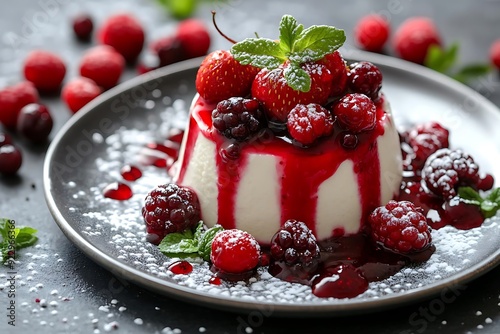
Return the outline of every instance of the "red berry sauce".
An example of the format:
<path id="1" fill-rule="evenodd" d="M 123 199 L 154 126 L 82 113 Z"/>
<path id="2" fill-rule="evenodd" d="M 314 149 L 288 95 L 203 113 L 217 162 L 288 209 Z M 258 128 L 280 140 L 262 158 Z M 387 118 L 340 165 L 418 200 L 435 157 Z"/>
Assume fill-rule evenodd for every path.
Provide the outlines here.
<path id="1" fill-rule="evenodd" d="M 104 188 L 103 193 L 104 197 L 116 200 L 120 200 L 121 201 L 130 199 L 133 195 L 131 188 L 127 185 L 119 182 L 115 182 L 110 184 Z"/>
<path id="2" fill-rule="evenodd" d="M 209 279 L 209 283 L 213 285 L 221 285 L 222 281 L 221 280 L 218 276 L 213 276 Z"/>
<path id="3" fill-rule="evenodd" d="M 124 165 L 120 171 L 121 176 L 125 179 L 123 180 L 131 181 L 135 181 L 141 177 L 142 177 L 142 173 L 140 169 L 135 166 L 129 165 Z"/>
<path id="4" fill-rule="evenodd" d="M 192 272 L 193 268 L 193 266 L 187 261 L 183 260 L 181 261 L 177 261 L 173 263 L 168 266 L 168 270 L 177 275 L 182 274 L 188 274 Z"/>

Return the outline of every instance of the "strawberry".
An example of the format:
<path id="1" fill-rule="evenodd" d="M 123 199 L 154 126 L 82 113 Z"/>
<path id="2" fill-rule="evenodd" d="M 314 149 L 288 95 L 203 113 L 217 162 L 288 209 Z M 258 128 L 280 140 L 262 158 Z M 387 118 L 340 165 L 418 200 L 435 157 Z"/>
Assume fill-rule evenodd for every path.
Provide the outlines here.
<path id="1" fill-rule="evenodd" d="M 252 83 L 259 69 L 255 67 L 241 64 L 235 60 L 229 51 L 219 50 L 211 53 L 204 59 L 198 71 L 196 79 L 196 88 L 201 97 L 210 102 L 216 103 L 231 97 L 246 97 L 250 92 Z"/>
<path id="2" fill-rule="evenodd" d="M 300 66 L 311 77 L 311 83 L 309 91 L 302 91 L 293 89 L 287 82 L 285 78 L 285 72 L 289 70 L 291 65 L 288 62 L 273 70 L 263 69 L 257 75 L 252 86 L 252 95 L 260 101 L 266 112 L 269 119 L 284 123 L 290 111 L 298 104 L 306 104 L 315 103 L 321 105 L 326 103 L 331 92 L 333 76 L 325 64 L 317 63 L 305 63 Z"/>

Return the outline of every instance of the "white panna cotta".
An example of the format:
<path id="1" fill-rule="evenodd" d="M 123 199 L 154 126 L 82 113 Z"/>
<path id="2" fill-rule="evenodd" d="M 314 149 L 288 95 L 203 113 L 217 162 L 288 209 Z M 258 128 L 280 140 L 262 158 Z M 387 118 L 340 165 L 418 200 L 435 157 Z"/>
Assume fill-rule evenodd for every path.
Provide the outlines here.
<path id="1" fill-rule="evenodd" d="M 174 183 L 189 187 L 197 193 L 200 202 L 202 219 L 208 227 L 220 223 L 225 229 L 236 228 L 249 232 L 263 245 L 269 245 L 272 237 L 287 219 L 296 219 L 305 222 L 319 240 L 358 233 L 364 224 L 365 219 L 374 208 L 386 203 L 398 193 L 402 176 L 402 167 L 399 137 L 393 121 L 389 105 L 382 96 L 377 105 L 377 120 L 375 128 L 369 132 L 358 134 L 358 145 L 350 151 L 341 145 L 342 130 L 336 127 L 333 136 L 320 139 L 314 146 L 307 148 L 298 147 L 288 139 L 272 135 L 269 129 L 250 141 L 239 144 L 239 155 L 233 158 L 226 150 L 232 142 L 212 127 L 211 112 L 216 107 L 197 95 L 194 99 L 190 110 L 189 125 L 184 135 Z"/>

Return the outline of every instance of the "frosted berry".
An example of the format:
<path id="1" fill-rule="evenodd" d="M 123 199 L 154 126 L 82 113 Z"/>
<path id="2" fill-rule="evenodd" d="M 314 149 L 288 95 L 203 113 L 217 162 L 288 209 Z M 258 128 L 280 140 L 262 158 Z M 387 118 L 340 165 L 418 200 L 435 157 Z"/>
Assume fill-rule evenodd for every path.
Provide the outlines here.
<path id="1" fill-rule="evenodd" d="M 0 91 L 0 122 L 6 127 L 10 129 L 15 129 L 17 122 L 19 112 L 25 105 L 37 102 L 39 98 L 37 91 L 32 82 L 25 81 L 15 85 L 6 87 Z"/>
<path id="2" fill-rule="evenodd" d="M 271 241 L 270 253 L 273 259 L 279 261 L 284 261 L 288 266 L 299 264 L 306 266 L 312 265 L 320 257 L 320 250 L 315 237 L 310 229 L 302 222 L 295 220 L 289 219 L 273 237 Z"/>
<path id="3" fill-rule="evenodd" d="M 247 99 L 240 97 L 233 97 L 219 102 L 212 113 L 212 119 L 214 128 L 228 138 L 233 138 L 237 140 L 243 141 L 255 134 L 262 128 L 264 120 L 263 112 L 260 110 L 260 106 L 258 101 L 254 99 Z"/>
<path id="4" fill-rule="evenodd" d="M 109 89 L 115 86 L 118 82 L 122 74 L 125 65 L 125 61 L 122 55 L 113 48 L 106 45 L 101 45 L 89 49 L 83 56 L 80 63 L 80 72 L 81 76 L 91 79 L 98 85 L 105 89 Z"/>
<path id="5" fill-rule="evenodd" d="M 9 175 L 14 174 L 18 171 L 22 164 L 22 155 L 19 149 L 13 145 L 9 144 L 5 144 L 7 145 L 0 146 L 0 173 Z"/>
<path id="6" fill-rule="evenodd" d="M 375 101 L 378 99 L 380 90 L 381 90 L 383 77 L 381 72 L 376 65 L 370 62 L 363 61 L 357 63 L 351 64 L 349 73 L 348 74 L 348 82 L 350 90 L 353 92 L 367 95 L 370 98 Z"/>
<path id="7" fill-rule="evenodd" d="M 388 39 L 390 32 L 390 27 L 389 23 L 385 18 L 380 15 L 374 14 L 370 14 L 360 19 L 357 23 L 354 30 L 355 38 L 358 45 L 363 49 L 368 51 L 377 52 L 381 52 L 385 44 Z"/>
<path id="8" fill-rule="evenodd" d="M 430 155 L 425 164 L 422 170 L 422 177 L 428 189 L 437 195 L 446 199 L 450 199 L 456 196 L 458 187 L 463 186 L 469 186 L 475 188 L 480 181 L 480 177 L 478 172 L 479 168 L 471 156 L 461 150 L 452 150 L 443 148 Z"/>
<path id="9" fill-rule="evenodd" d="M 489 53 L 490 60 L 493 65 L 498 69 L 500 69 L 500 39 L 497 39 L 497 40 L 493 42 L 490 48 Z"/>
<path id="10" fill-rule="evenodd" d="M 76 37 L 80 40 L 83 41 L 89 41 L 91 38 L 94 26 L 93 23 L 92 18 L 87 14 L 79 14 L 79 15 L 73 18 L 72 26 Z"/>
<path id="11" fill-rule="evenodd" d="M 290 112 L 287 119 L 287 128 L 290 135 L 294 140 L 303 145 L 310 145 L 317 139 L 324 136 L 328 136 L 333 133 L 334 125 L 334 119 L 331 113 L 325 108 L 318 104 L 311 103 L 306 105 L 300 104 L 296 105 Z"/>
<path id="12" fill-rule="evenodd" d="M 184 54 L 187 58 L 193 58 L 202 56 L 206 55 L 209 49 L 210 45 L 210 36 L 208 32 L 207 28 L 203 22 L 197 19 L 192 18 L 181 21 L 178 25 L 175 35 L 180 42 L 182 46 Z"/>
<path id="13" fill-rule="evenodd" d="M 441 46 L 441 40 L 436 27 L 431 19 L 424 17 L 415 17 L 405 20 L 395 32 L 393 40 L 394 48 L 399 57 L 406 60 L 420 64 L 424 63 L 428 50 L 431 45 Z"/>
<path id="14" fill-rule="evenodd" d="M 417 171 L 421 169 L 430 155 L 440 149 L 449 147 L 449 131 L 440 124 L 436 122 L 428 122 L 426 123 L 420 124 L 411 129 L 407 132 L 403 134 L 405 140 L 409 145 L 411 149 L 410 153 L 406 158 L 412 170 Z"/>
<path id="15" fill-rule="evenodd" d="M 332 84 L 331 91 L 330 95 L 334 97 L 340 96 L 344 94 L 347 88 L 347 84 L 348 72 L 347 65 L 345 61 L 339 51 L 336 51 L 327 55 L 321 60 L 318 62 L 325 64 L 331 73 L 332 77 Z"/>
<path id="16" fill-rule="evenodd" d="M 215 268 L 225 273 L 236 274 L 241 274 L 253 270 L 259 265 L 260 255 L 260 245 L 252 235 L 244 231 L 233 229 L 222 231 L 216 234 L 212 242 L 210 258 Z"/>
<path id="17" fill-rule="evenodd" d="M 363 94 L 354 93 L 352 94 L 347 94 L 336 103 L 333 107 L 333 113 L 341 124 L 348 130 L 354 133 L 357 133 L 370 130 L 374 128 L 376 121 L 376 106 L 370 98 Z"/>
<path id="18" fill-rule="evenodd" d="M 127 62 L 132 63 L 137 59 L 143 47 L 145 36 L 143 28 L 141 24 L 134 16 L 124 13 L 120 13 L 109 17 L 103 24 L 98 33 L 98 38 L 101 43 L 109 45 L 116 49 L 125 59 Z"/>
<path id="19" fill-rule="evenodd" d="M 81 109 L 85 105 L 96 97 L 101 94 L 102 90 L 93 80 L 86 78 L 76 78 L 68 83 L 63 87 L 61 96 L 64 101 L 70 110 L 74 113 Z"/>
<path id="20" fill-rule="evenodd" d="M 385 248 L 398 253 L 406 254 L 425 250 L 432 242 L 431 231 L 427 223 L 426 217 L 422 214 L 422 209 L 407 201 L 397 201 L 391 200 L 387 205 L 376 208 L 371 214 L 368 219 L 370 226 L 370 235 L 373 240 Z"/>
<path id="21" fill-rule="evenodd" d="M 53 127 L 53 120 L 48 108 L 44 105 L 36 103 L 26 105 L 21 110 L 18 117 L 17 128 L 18 132 L 33 143 L 42 143 L 46 141 Z"/>
<path id="22" fill-rule="evenodd" d="M 28 55 L 24 62 L 24 75 L 27 80 L 32 82 L 39 91 L 45 93 L 54 93 L 59 89 L 66 73 L 66 67 L 64 61 L 57 55 L 51 52 L 40 50 L 35 50 L 28 54 Z"/>
<path id="23" fill-rule="evenodd" d="M 200 206 L 198 198 L 195 192 L 188 188 L 179 186 L 171 183 L 169 184 L 161 185 L 152 190 L 147 196 L 142 210 L 142 214 L 146 225 L 146 231 L 150 234 L 155 234 L 159 236 L 161 240 L 166 234 L 180 232 L 194 228 L 200 219 Z"/>

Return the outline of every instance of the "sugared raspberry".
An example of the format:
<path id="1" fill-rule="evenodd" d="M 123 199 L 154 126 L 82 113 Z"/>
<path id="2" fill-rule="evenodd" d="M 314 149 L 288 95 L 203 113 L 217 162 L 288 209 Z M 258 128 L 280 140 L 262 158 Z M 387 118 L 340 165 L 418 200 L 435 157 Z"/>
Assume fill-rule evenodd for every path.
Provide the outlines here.
<path id="1" fill-rule="evenodd" d="M 15 129 L 17 122 L 19 112 L 25 105 L 37 102 L 39 98 L 38 93 L 32 82 L 25 81 L 15 85 L 6 87 L 0 91 L 0 122 L 6 127 L 10 129 Z"/>
<path id="2" fill-rule="evenodd" d="M 348 81 L 349 87 L 352 92 L 366 95 L 375 101 L 378 99 L 380 90 L 381 90 L 383 77 L 381 72 L 376 65 L 370 62 L 364 61 L 352 64 L 351 63 L 350 70 L 348 73 Z"/>
<path id="3" fill-rule="evenodd" d="M 101 45 L 89 49 L 82 57 L 80 65 L 80 72 L 81 76 L 91 79 L 98 85 L 105 89 L 113 88 L 118 82 L 123 71 L 125 61 L 122 55 L 113 48 L 107 45 Z"/>
<path id="4" fill-rule="evenodd" d="M 111 16 L 104 22 L 98 33 L 99 42 L 109 45 L 113 47 L 124 57 L 127 62 L 132 63 L 137 59 L 143 47 L 145 36 L 141 23 L 134 17 L 129 14 L 124 13 Z"/>
<path id="5" fill-rule="evenodd" d="M 343 125 L 350 131 L 357 133 L 370 130 L 374 128 L 376 121 L 376 107 L 372 100 L 367 95 L 356 93 L 351 94 L 347 94 L 336 103 L 333 107 L 333 114 L 338 118 L 339 122 Z"/>
<path id="6" fill-rule="evenodd" d="M 381 52 L 385 44 L 388 39 L 390 32 L 390 27 L 389 23 L 385 18 L 380 15 L 376 14 L 371 14 L 361 18 L 356 25 L 354 30 L 355 36 L 356 41 L 360 47 L 368 51 L 377 52 Z"/>
<path id="7" fill-rule="evenodd" d="M 22 156 L 21 152 L 18 148 L 11 144 L 7 144 L 0 147 L 0 173 L 9 175 L 14 174 L 18 171 L 22 164 Z"/>
<path id="8" fill-rule="evenodd" d="M 342 95 L 346 91 L 347 87 L 347 79 L 348 75 L 347 66 L 345 61 L 338 50 L 332 53 L 325 56 L 320 62 L 326 65 L 330 71 L 332 75 L 332 89 L 330 95 L 334 97 Z"/>
<path id="9" fill-rule="evenodd" d="M 260 245 L 252 235 L 244 231 L 233 229 L 222 231 L 216 234 L 212 242 L 210 258 L 213 264 L 216 268 L 224 273 L 235 274 L 241 274 L 253 270 L 258 266 L 260 258 Z"/>
<path id="10" fill-rule="evenodd" d="M 423 17 L 413 17 L 404 21 L 394 34 L 393 43 L 396 53 L 402 58 L 406 60 L 420 64 L 424 63 L 428 50 L 431 45 L 441 46 L 441 41 L 437 29 L 433 22 L 429 18 Z"/>
<path id="11" fill-rule="evenodd" d="M 406 158 L 411 166 L 413 171 L 417 171 L 421 169 L 430 155 L 440 149 L 449 147 L 449 131 L 440 124 L 436 122 L 427 122 L 416 126 L 403 135 L 405 137 L 405 141 L 410 145 L 411 153 Z"/>
<path id="12" fill-rule="evenodd" d="M 214 128 L 216 129 L 226 137 L 242 141 L 247 139 L 261 129 L 263 124 L 263 113 L 260 109 L 259 102 L 255 99 L 247 99 L 240 97 L 233 97 L 219 102 L 212 113 L 212 119 Z"/>
<path id="13" fill-rule="evenodd" d="M 331 113 L 325 108 L 318 104 L 311 103 L 306 105 L 300 104 L 296 105 L 290 112 L 287 118 L 287 127 L 291 137 L 302 145 L 310 145 L 317 139 L 324 136 L 328 136 L 333 133 L 334 125 L 334 119 Z"/>
<path id="14" fill-rule="evenodd" d="M 54 93 L 59 89 L 66 73 L 66 67 L 63 60 L 57 55 L 51 52 L 40 50 L 36 50 L 29 53 L 24 63 L 24 75 L 27 80 L 32 82 L 39 91 L 45 93 Z"/>
<path id="15" fill-rule="evenodd" d="M 452 150 L 443 148 L 430 155 L 425 164 L 422 170 L 422 177 L 428 189 L 437 195 L 446 199 L 450 199 L 456 196 L 458 187 L 463 186 L 468 186 L 476 188 L 481 178 L 478 173 L 479 167 L 474 161 L 473 158 L 461 150 Z"/>
<path id="16" fill-rule="evenodd" d="M 493 65 L 498 69 L 500 69 L 500 39 L 498 39 L 494 42 L 493 42 L 490 48 L 489 53 L 490 60 Z"/>
<path id="17" fill-rule="evenodd" d="M 73 20 L 72 24 L 75 35 L 79 40 L 84 41 L 89 41 L 91 38 L 94 26 L 93 27 L 93 22 L 91 17 L 87 14 L 80 14 L 73 18 Z"/>
<path id="18" fill-rule="evenodd" d="M 204 23 L 197 19 L 188 19 L 180 22 L 177 28 L 176 37 L 181 43 L 184 53 L 187 58 L 193 58 L 202 56 L 206 55 L 209 49 L 210 45 L 210 36 L 206 27 Z"/>
<path id="19" fill-rule="evenodd" d="M 33 143 L 42 143 L 46 141 L 52 129 L 53 125 L 52 117 L 47 107 L 44 105 L 36 103 L 26 105 L 21 110 L 18 117 L 17 128 L 18 132 Z"/>
<path id="20" fill-rule="evenodd" d="M 61 94 L 62 98 L 70 110 L 75 113 L 92 100 L 96 97 L 101 94 L 102 90 L 93 80 L 86 78 L 76 78 L 71 81 L 64 86 Z"/>
<path id="21" fill-rule="evenodd" d="M 304 266 L 310 266 L 320 257 L 320 250 L 315 237 L 312 232 L 305 223 L 291 219 L 286 221 L 280 230 L 272 237 L 270 251 L 272 258 L 278 261 L 284 261 L 287 265 L 291 266 L 296 264 L 300 264 Z"/>
<path id="22" fill-rule="evenodd" d="M 427 223 L 426 217 L 422 214 L 421 209 L 410 202 L 406 201 L 398 201 L 391 200 L 387 205 L 376 208 L 371 214 L 368 219 L 370 226 L 370 233 L 373 240 L 388 249 L 398 253 L 406 254 L 421 251 L 427 248 L 430 244 L 432 240 L 431 231 Z"/>
<path id="23" fill-rule="evenodd" d="M 147 196 L 142 210 L 142 214 L 146 225 L 146 229 L 149 234 L 154 234 L 158 235 L 160 241 L 166 234 L 180 232 L 194 228 L 200 219 L 200 206 L 198 198 L 195 192 L 188 188 L 179 186 L 171 183 L 169 184 L 161 185 L 152 190 Z"/>

